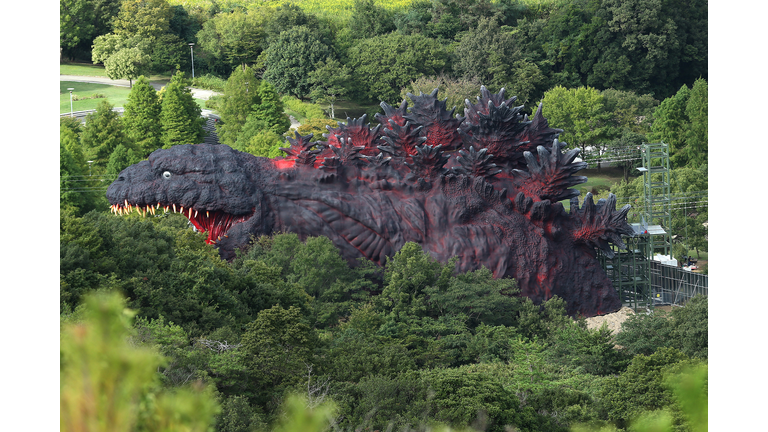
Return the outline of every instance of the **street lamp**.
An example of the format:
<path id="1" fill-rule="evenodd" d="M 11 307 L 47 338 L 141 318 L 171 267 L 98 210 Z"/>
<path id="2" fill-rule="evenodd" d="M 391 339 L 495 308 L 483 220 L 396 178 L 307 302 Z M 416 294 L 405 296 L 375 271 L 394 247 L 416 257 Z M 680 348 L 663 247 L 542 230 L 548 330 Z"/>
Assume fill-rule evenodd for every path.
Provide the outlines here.
<path id="1" fill-rule="evenodd" d="M 194 71 L 194 61 L 193 46 L 196 44 L 192 43 L 189 43 L 191 56 L 192 62 L 192 76 L 193 80 L 195 76 Z"/>
<path id="2" fill-rule="evenodd" d="M 87 163 L 89 167 L 89 176 L 92 176 L 91 171 L 91 166 L 94 161 L 87 161 Z"/>
<path id="3" fill-rule="evenodd" d="M 68 88 L 68 90 L 70 94 L 70 102 L 71 110 L 70 117 L 73 117 L 73 100 L 72 93 L 74 89 L 75 88 Z"/>

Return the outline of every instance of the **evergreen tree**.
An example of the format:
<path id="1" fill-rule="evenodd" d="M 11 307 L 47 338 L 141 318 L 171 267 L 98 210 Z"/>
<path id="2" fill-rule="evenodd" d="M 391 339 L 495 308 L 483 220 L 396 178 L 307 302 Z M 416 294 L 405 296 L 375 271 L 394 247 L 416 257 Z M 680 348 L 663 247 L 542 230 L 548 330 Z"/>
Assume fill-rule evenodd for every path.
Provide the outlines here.
<path id="1" fill-rule="evenodd" d="M 162 147 L 161 137 L 162 131 L 160 122 L 161 106 L 157 93 L 146 77 L 140 75 L 128 96 L 128 101 L 125 105 L 122 119 L 126 134 L 134 143 L 139 156 L 146 157 L 153 151 Z"/>
<path id="2" fill-rule="evenodd" d="M 202 142 L 205 136 L 203 127 L 205 120 L 200 116 L 201 110 L 192 97 L 188 82 L 184 77 L 184 72 L 177 72 L 166 87 L 161 101 L 161 117 L 162 129 L 161 140 L 165 149 L 178 144 L 196 144 Z"/>
<path id="3" fill-rule="evenodd" d="M 708 88 L 707 81 L 703 79 L 699 79 L 695 81 L 690 93 L 690 97 L 686 107 L 686 115 L 689 121 L 689 127 L 685 134 L 686 140 L 686 147 L 683 153 L 687 163 L 693 166 L 699 166 L 707 163 L 708 159 Z"/>
<path id="4" fill-rule="evenodd" d="M 86 206 L 86 198 L 84 194 L 76 190 L 83 179 L 83 172 L 72 152 L 68 151 L 67 144 L 77 140 L 76 135 L 70 129 L 62 128 L 60 132 L 60 208 L 64 213 L 67 209 L 77 216 L 83 214 L 83 210 Z"/>
<path id="5" fill-rule="evenodd" d="M 86 157 L 94 161 L 93 166 L 98 172 L 106 167 L 110 155 L 118 145 L 124 144 L 128 144 L 128 140 L 123 131 L 123 125 L 118 113 L 113 111 L 113 107 L 106 99 L 99 102 L 96 111 L 86 117 L 86 123 L 81 136 L 81 141 Z"/>
<path id="6" fill-rule="evenodd" d="M 690 90 L 687 85 L 683 85 L 674 96 L 664 99 L 654 112 L 654 119 L 649 136 L 650 142 L 664 142 L 670 146 L 670 153 L 672 165 L 675 167 L 682 167 L 680 154 L 685 145 L 685 132 L 688 126 L 688 120 L 685 112 L 690 94 Z"/>
<path id="7" fill-rule="evenodd" d="M 266 123 L 268 129 L 277 134 L 281 135 L 288 131 L 290 127 L 290 121 L 287 115 L 283 111 L 284 109 L 283 104 L 273 85 L 266 81 L 262 81 L 258 89 L 258 94 L 260 101 L 252 107 L 252 112 Z"/>
<path id="8" fill-rule="evenodd" d="M 111 178 L 117 178 L 120 172 L 129 166 L 139 162 L 142 159 L 135 155 L 134 151 L 122 145 L 118 145 L 110 156 L 109 161 L 106 167 L 106 174 Z"/>
<path id="9" fill-rule="evenodd" d="M 241 131 L 253 106 L 261 102 L 259 92 L 260 82 L 255 76 L 254 70 L 249 67 L 235 69 L 227 81 L 221 100 L 220 116 L 221 120 L 217 125 L 217 132 L 220 143 L 234 146 Z"/>

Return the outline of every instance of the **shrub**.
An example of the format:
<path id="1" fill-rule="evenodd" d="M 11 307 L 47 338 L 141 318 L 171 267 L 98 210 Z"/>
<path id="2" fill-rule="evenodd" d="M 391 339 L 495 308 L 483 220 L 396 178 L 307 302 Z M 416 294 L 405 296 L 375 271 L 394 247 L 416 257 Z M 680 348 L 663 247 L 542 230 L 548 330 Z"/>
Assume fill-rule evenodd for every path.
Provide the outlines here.
<path id="1" fill-rule="evenodd" d="M 327 117 L 320 105 L 312 103 L 306 103 L 292 96 L 288 96 L 286 95 L 281 98 L 282 103 L 287 110 L 293 111 L 302 117 L 308 119 L 323 118 Z"/>
<path id="2" fill-rule="evenodd" d="M 226 80 L 211 74 L 204 74 L 204 75 L 196 77 L 192 80 L 192 86 L 197 88 L 216 91 L 223 92 Z"/>

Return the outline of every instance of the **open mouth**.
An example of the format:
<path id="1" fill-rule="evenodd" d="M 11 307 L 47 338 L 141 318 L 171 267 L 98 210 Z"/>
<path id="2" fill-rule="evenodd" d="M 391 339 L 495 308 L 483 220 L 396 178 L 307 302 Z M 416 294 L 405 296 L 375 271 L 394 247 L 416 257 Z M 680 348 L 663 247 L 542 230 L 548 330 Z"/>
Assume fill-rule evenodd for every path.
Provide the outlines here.
<path id="1" fill-rule="evenodd" d="M 211 244 L 215 244 L 223 238 L 228 238 L 226 233 L 233 225 L 243 222 L 252 216 L 250 215 L 237 216 L 218 210 L 200 210 L 193 208 L 185 208 L 176 204 L 164 205 L 158 202 L 156 206 L 148 205 L 141 205 L 131 204 L 127 200 L 122 204 L 115 204 L 111 205 L 111 212 L 118 215 L 125 215 L 135 211 L 145 216 L 149 213 L 156 216 L 156 212 L 161 209 L 166 213 L 180 213 L 189 219 L 198 231 L 207 233 L 206 243 Z"/>

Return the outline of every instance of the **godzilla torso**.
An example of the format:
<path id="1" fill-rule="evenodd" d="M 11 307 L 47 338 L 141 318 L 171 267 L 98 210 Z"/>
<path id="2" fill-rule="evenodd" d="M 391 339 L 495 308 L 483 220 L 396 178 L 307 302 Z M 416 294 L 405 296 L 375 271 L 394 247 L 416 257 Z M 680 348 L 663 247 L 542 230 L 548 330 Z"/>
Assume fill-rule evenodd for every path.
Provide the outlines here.
<path id="1" fill-rule="evenodd" d="M 549 128 L 539 109 L 531 122 L 510 104 L 514 100 L 483 90 L 476 106 L 467 102 L 466 117 L 454 116 L 435 95 L 410 96 L 415 103 L 408 113 L 405 101 L 396 109 L 382 103 L 386 115 L 376 115 L 382 125 L 371 129 L 362 117 L 330 130 L 328 144 L 295 134 L 285 159 L 272 160 L 238 152 L 224 145 L 184 145 L 156 151 L 146 160 L 123 171 L 106 193 L 115 210 L 167 208 L 183 212 L 199 230 L 208 232 L 208 242 L 216 244 L 223 258 L 232 259 L 235 249 L 246 245 L 253 235 L 292 231 L 302 236 L 328 236 L 350 261 L 363 256 L 381 265 L 407 242 L 414 241 L 441 262 L 458 256 L 457 270 L 465 271 L 488 267 L 496 277 L 514 276 L 523 294 L 538 304 L 556 294 L 566 300 L 569 313 L 590 316 L 615 311 L 622 306 L 608 278 L 597 263 L 595 247 L 611 253 L 607 241 L 623 246 L 619 235 L 633 233 L 626 221 L 628 206 L 616 212 L 614 197 L 594 204 L 589 194 L 580 208 L 572 186 L 587 180 L 574 174 L 586 165 L 572 162 L 579 151 L 561 152 L 562 144 L 555 139 L 560 130 Z M 572 199 L 569 214 L 558 201 Z"/>

